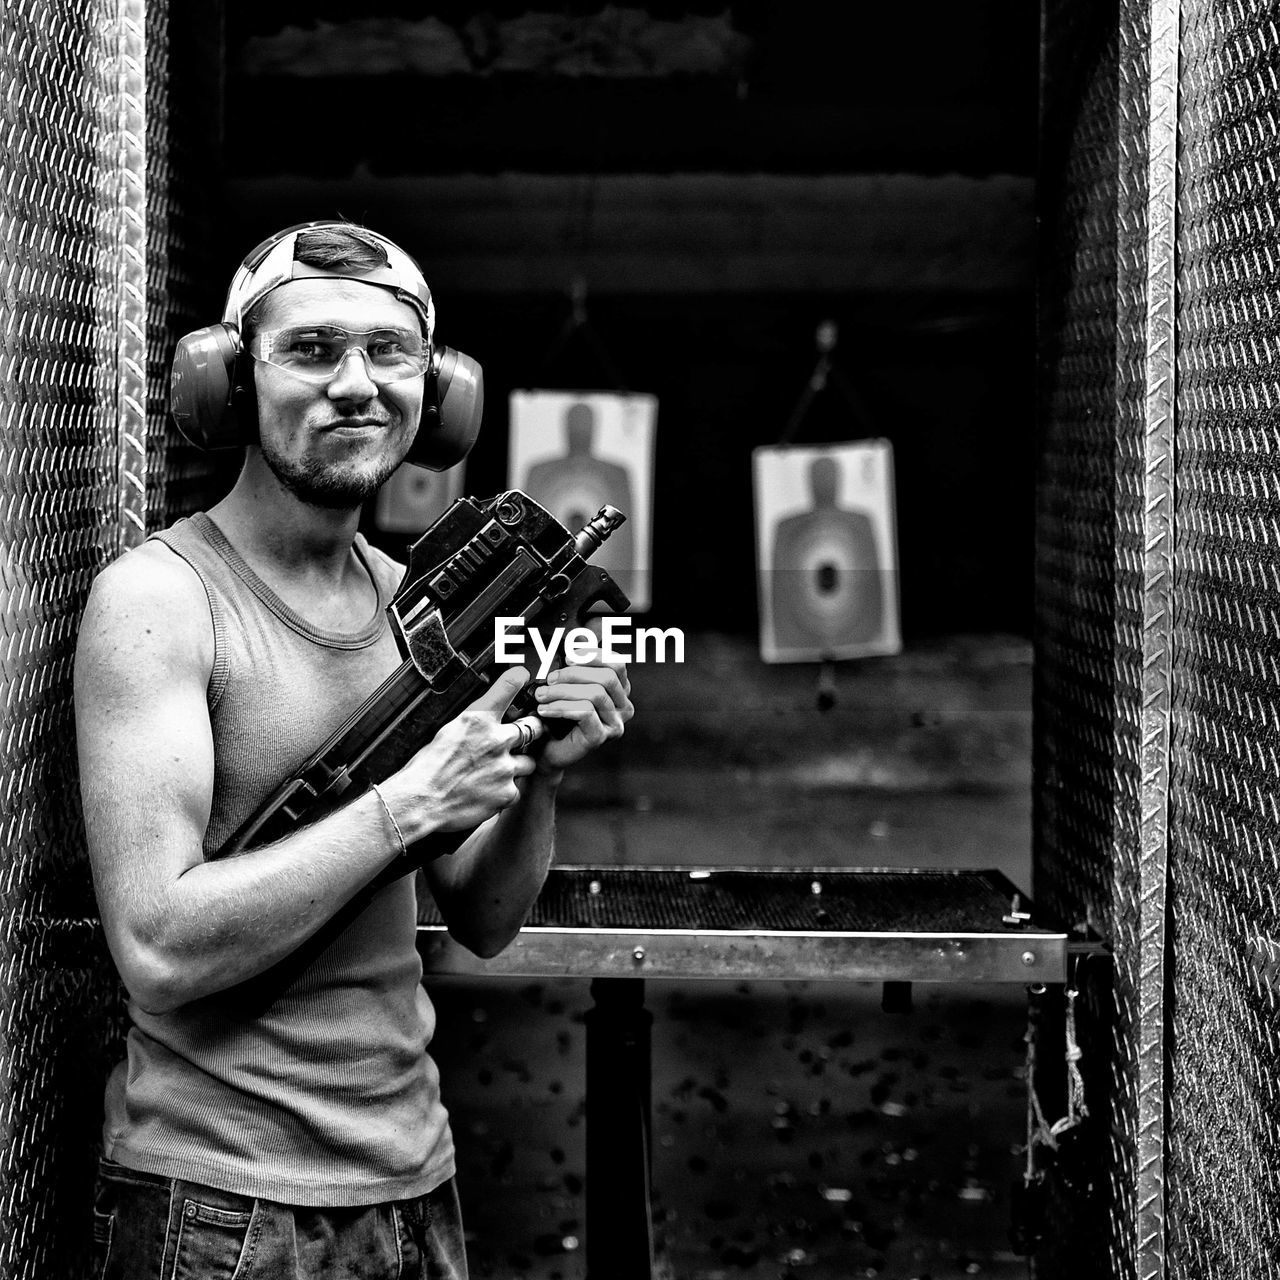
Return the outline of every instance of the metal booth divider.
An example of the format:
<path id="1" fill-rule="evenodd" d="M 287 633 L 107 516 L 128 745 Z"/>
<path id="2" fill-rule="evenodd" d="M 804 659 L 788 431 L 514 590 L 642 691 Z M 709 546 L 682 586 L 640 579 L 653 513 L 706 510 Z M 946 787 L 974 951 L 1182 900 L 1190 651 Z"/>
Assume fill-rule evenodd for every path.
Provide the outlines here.
<path id="1" fill-rule="evenodd" d="M 1171 1276 L 1280 1278 L 1280 1006 L 1278 998 L 1280 839 L 1280 188 L 1277 125 L 1280 120 L 1280 11 L 1274 5 L 1198 0 L 1182 7 L 1178 195 L 1176 518 L 1169 818 L 1171 973 L 1166 1017 L 1171 1045 L 1168 1121 L 1168 1256 Z"/>
<path id="2" fill-rule="evenodd" d="M 1277 15 L 1273 7 L 1196 0 L 1086 5 L 1051 0 L 1045 7 L 1042 131 L 1042 216 L 1035 891 L 1039 904 L 1069 922 L 1087 922 L 1112 946 L 1113 968 L 1078 972 L 1080 1032 L 1095 1110 L 1105 1116 L 1086 1159 L 1110 1174 L 1090 1196 L 1086 1178 L 1059 1177 L 1039 1276 L 1280 1277 L 1280 1105 L 1275 988 L 1278 927 L 1275 895 L 1280 669 L 1276 659 L 1280 477 L 1276 476 L 1277 234 Z"/>
<path id="3" fill-rule="evenodd" d="M 163 403 L 165 367 L 175 334 L 209 306 L 201 276 L 210 195 L 216 182 L 221 56 L 221 8 L 208 4 L 170 33 L 170 6 L 143 0 L 12 0 L 0 32 L 0 572 L 0 832 L 4 853 L 0 874 L 0 1274 L 8 1280 L 68 1280 L 88 1274 L 91 1236 L 89 1211 L 105 1072 L 119 1048 L 122 1023 L 119 989 L 97 929 L 77 794 L 71 698 L 72 657 L 79 617 L 93 576 L 109 560 L 198 499 L 207 467 L 168 442 Z"/>

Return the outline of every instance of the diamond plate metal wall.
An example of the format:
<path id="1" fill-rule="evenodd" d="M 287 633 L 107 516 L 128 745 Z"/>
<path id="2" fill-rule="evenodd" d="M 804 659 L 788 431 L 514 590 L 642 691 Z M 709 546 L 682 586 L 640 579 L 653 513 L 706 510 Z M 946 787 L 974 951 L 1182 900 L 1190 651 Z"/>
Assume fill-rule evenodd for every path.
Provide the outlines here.
<path id="1" fill-rule="evenodd" d="M 122 303 L 117 265 L 122 65 L 117 51 L 123 33 L 116 4 L 28 0 L 8 6 L 0 64 L 4 208 L 0 218 L 0 283 L 3 287 L 3 324 L 0 328 L 0 444 L 4 481 L 0 521 L 3 722 L 0 726 L 0 831 L 6 855 L 0 902 L 0 1273 L 14 1279 L 76 1274 L 83 1265 L 88 1232 L 66 1233 L 65 1222 L 85 1222 L 91 1162 L 61 1159 L 71 1147 L 90 1150 L 101 1104 L 85 1088 L 109 1035 L 116 985 L 91 946 L 93 906 L 76 801 L 70 690 L 71 660 L 79 612 L 92 576 L 119 545 L 122 511 L 117 438 L 117 332 Z"/>
<path id="2" fill-rule="evenodd" d="M 1120 459 L 1118 469 L 1117 786 L 1116 905 L 1114 945 L 1117 995 L 1129 1004 L 1132 1068 L 1115 1093 L 1131 1100 L 1134 1146 L 1132 1217 L 1118 1195 L 1113 1220 L 1113 1249 L 1117 1256 L 1133 1258 L 1137 1276 L 1157 1280 L 1165 1275 L 1165 1006 L 1169 717 L 1172 660 L 1174 424 L 1174 233 L 1177 118 L 1178 0 L 1126 0 L 1121 11 L 1120 307 L 1117 318 Z"/>
<path id="3" fill-rule="evenodd" d="M 1057 209 L 1046 220 L 1044 432 L 1047 454 L 1042 480 L 1037 895 L 1071 919 L 1086 913 L 1115 948 L 1115 990 L 1112 1089 L 1112 1274 L 1220 1279 L 1280 1276 L 1280 916 L 1274 886 L 1280 866 L 1280 667 L 1274 655 L 1280 617 L 1280 472 L 1277 460 L 1280 250 L 1276 136 L 1280 113 L 1280 7 L 1235 0 L 1121 0 L 1113 104 L 1104 43 L 1070 5 L 1046 9 L 1046 192 L 1059 184 Z M 1114 510 L 1108 513 L 1106 480 L 1069 452 L 1074 445 L 1114 468 Z M 1115 301 L 1114 378 L 1105 380 L 1106 309 Z M 1111 693 L 1111 792 L 1099 775 Z M 1092 359 L 1096 385 L 1075 379 Z M 1083 1274 L 1072 1252 L 1064 1273 Z"/>
<path id="4" fill-rule="evenodd" d="M 73 1280 L 89 1271 L 92 1180 L 101 1124 L 102 1082 L 120 1047 L 119 986 L 99 940 L 79 813 L 71 701 L 71 669 L 77 624 L 90 582 L 102 565 L 163 518 L 163 409 L 146 385 L 181 317 L 156 269 L 175 258 L 169 204 L 175 189 L 163 170 L 154 184 L 145 160 L 167 128 L 168 81 L 157 82 L 153 66 L 167 57 L 168 6 L 139 0 L 12 0 L 5 10 L 0 56 L 0 465 L 0 786 L 0 835 L 6 855 L 0 882 L 0 1274 L 8 1280 Z M 220 68 L 220 42 L 199 44 L 204 64 Z"/>
<path id="5" fill-rule="evenodd" d="M 1173 955 L 1170 1138 L 1170 1276 L 1209 1280 L 1280 1277 L 1280 1022 L 1273 943 L 1280 938 L 1280 914 L 1275 887 L 1280 874 L 1280 488 L 1280 384 L 1280 223 L 1277 128 L 1280 112 L 1280 6 L 1237 0 L 1187 0 L 1183 7 L 1179 194 L 1177 354 L 1178 381 L 1176 619 L 1170 818 Z"/>
<path id="6" fill-rule="evenodd" d="M 1110 1159 L 1096 1130 L 1086 1130 L 1086 1162 L 1109 1167 L 1109 1263 L 1094 1238 L 1101 1225 L 1087 1204 L 1058 1202 L 1056 1227 L 1040 1271 L 1045 1274 L 1153 1277 L 1164 1274 L 1164 1036 L 1165 896 L 1168 872 L 1166 822 L 1172 577 L 1174 152 L 1176 133 L 1177 5 L 1170 0 L 1121 0 L 1120 5 L 1046 7 L 1043 201 L 1042 365 L 1037 714 L 1036 894 L 1069 922 L 1088 921 L 1113 947 L 1111 984 L 1085 985 L 1079 1006 L 1094 1115 L 1110 1104 Z"/>
<path id="7" fill-rule="evenodd" d="M 1115 369 L 1118 59 L 1116 3 L 1086 6 L 1055 0 L 1046 9 L 1040 215 L 1041 222 L 1039 470 L 1037 480 L 1036 778 L 1037 898 L 1069 922 L 1084 916 L 1102 932 L 1111 933 L 1110 853 L 1114 820 L 1112 767 L 1115 600 L 1114 464 L 1116 421 Z"/>
<path id="8" fill-rule="evenodd" d="M 1118 660 L 1117 478 L 1121 456 L 1118 385 L 1133 369 L 1118 367 L 1120 124 L 1118 3 L 1086 5 L 1050 0 L 1045 6 L 1042 72 L 1039 461 L 1037 484 L 1037 619 L 1035 684 L 1034 897 L 1067 924 L 1086 923 L 1109 939 L 1115 932 L 1113 872 L 1118 835 L 1117 774 L 1136 737 L 1116 715 L 1120 688 L 1136 690 L 1135 662 Z M 1132 987 L 1120 977 L 1113 1002 L 1107 986 L 1082 990 L 1079 1030 L 1092 1110 L 1105 1121 L 1107 1092 L 1113 1092 L 1113 1154 L 1108 1159 L 1106 1134 L 1092 1136 L 1086 1162 L 1112 1171 L 1110 1195 L 1090 1197 L 1051 1177 L 1050 1217 L 1036 1272 L 1043 1277 L 1102 1277 L 1112 1273 L 1108 1202 L 1117 1218 L 1131 1217 L 1136 1119 L 1131 1082 Z M 1133 1276 L 1132 1255 L 1117 1250 L 1115 1275 Z M 1131 621 L 1126 652 L 1135 654 L 1139 645 Z M 1130 617 L 1139 613 L 1128 590 Z"/>

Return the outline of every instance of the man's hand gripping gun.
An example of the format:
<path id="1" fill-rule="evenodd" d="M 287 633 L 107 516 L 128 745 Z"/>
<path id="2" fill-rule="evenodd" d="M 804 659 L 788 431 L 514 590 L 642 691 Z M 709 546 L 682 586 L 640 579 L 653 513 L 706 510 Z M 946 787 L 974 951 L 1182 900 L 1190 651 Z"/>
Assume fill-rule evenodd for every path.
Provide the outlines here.
<path id="1" fill-rule="evenodd" d="M 408 568 L 388 612 L 404 661 L 344 724 L 262 804 L 215 856 L 228 856 L 274 840 L 322 816 L 400 768 L 448 722 L 477 697 L 495 676 L 495 618 L 523 617 L 528 628 L 578 627 L 598 602 L 619 614 L 630 606 L 626 596 L 606 571 L 586 561 L 626 516 L 607 505 L 575 536 L 522 491 L 510 490 L 490 500 L 460 499 L 410 548 Z M 415 852 L 425 858 L 456 849 L 469 831 L 435 836 Z M 512 705 L 510 718 L 535 711 L 531 689 L 523 690 Z M 572 725 L 556 722 L 550 733 L 565 733 Z"/>

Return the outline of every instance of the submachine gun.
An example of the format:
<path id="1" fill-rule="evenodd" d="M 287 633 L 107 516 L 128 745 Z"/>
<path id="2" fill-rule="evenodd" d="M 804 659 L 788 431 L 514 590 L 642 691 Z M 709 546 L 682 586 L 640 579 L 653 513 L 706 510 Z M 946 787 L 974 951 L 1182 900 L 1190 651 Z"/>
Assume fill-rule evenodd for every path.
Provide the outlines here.
<path id="1" fill-rule="evenodd" d="M 387 612 L 404 661 L 305 763 L 277 788 L 214 856 L 223 857 L 275 840 L 319 818 L 400 768 L 489 684 L 495 673 L 495 619 L 520 616 L 528 629 L 580 626 L 597 603 L 622 614 L 630 602 L 607 571 L 586 562 L 626 517 L 607 504 L 575 535 L 523 491 L 509 490 L 489 500 L 459 498 L 410 548 L 407 571 Z M 453 851 L 470 833 L 459 832 L 430 837 L 418 853 L 426 856 Z M 512 703 L 511 717 L 528 714 L 536 708 L 529 686 Z M 555 722 L 548 731 L 564 733 L 572 727 Z"/>

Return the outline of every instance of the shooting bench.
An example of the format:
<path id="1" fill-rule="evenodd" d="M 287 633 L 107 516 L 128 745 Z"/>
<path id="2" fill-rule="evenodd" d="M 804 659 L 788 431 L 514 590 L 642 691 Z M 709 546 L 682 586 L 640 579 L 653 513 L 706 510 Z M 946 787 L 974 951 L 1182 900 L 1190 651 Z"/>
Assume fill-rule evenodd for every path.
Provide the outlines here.
<path id="1" fill-rule="evenodd" d="M 650 1014 L 644 1007 L 645 977 L 720 980 L 860 980 L 884 982 L 886 1010 L 909 1008 L 912 982 L 1063 984 L 1068 977 L 1067 933 L 1038 926 L 1011 882 L 998 871 L 817 868 L 572 867 L 554 868 L 520 935 L 502 955 L 484 962 L 452 941 L 429 900 L 423 904 L 418 937 L 426 974 L 590 978 L 593 1006 L 587 1015 L 587 1116 L 586 1255 L 588 1276 L 651 1280 L 653 1259 L 650 1207 Z"/>

